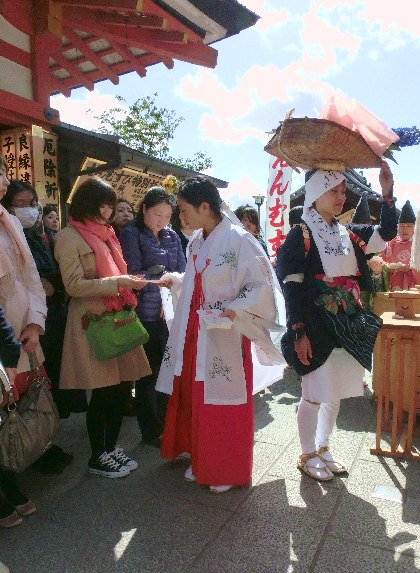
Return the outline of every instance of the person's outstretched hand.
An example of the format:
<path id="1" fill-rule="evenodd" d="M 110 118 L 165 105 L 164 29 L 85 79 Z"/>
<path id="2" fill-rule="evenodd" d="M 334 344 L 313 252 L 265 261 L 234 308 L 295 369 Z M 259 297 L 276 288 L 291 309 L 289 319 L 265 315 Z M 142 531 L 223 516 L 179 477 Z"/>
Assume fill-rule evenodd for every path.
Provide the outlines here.
<path id="1" fill-rule="evenodd" d="M 385 200 L 392 198 L 394 181 L 392 172 L 387 162 L 383 160 L 379 176 L 379 181 L 382 191 L 382 195 Z"/>

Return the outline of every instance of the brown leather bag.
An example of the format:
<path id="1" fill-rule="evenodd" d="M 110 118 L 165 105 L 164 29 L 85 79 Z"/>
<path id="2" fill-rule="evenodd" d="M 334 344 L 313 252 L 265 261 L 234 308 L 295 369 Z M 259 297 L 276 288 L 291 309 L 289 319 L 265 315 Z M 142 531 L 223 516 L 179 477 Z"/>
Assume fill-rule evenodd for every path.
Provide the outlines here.
<path id="1" fill-rule="evenodd" d="M 8 396 L 8 404 L 2 411 L 0 408 L 0 468 L 18 473 L 24 471 L 42 455 L 48 448 L 59 426 L 59 415 L 49 389 L 49 380 L 36 363 L 35 354 L 30 354 L 31 376 L 28 390 L 16 402 L 13 396 L 13 392 L 6 372 L 0 362 L 0 382 Z"/>

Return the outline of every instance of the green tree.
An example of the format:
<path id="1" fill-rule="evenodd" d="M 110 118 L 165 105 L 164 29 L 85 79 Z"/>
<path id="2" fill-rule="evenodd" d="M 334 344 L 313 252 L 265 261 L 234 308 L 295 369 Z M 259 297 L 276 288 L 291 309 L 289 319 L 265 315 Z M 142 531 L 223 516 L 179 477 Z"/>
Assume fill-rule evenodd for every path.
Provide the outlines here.
<path id="1" fill-rule="evenodd" d="M 212 166 L 212 161 L 204 152 L 196 152 L 192 158 L 173 157 L 169 154 L 170 149 L 169 144 L 174 138 L 174 133 L 180 124 L 184 121 L 183 117 L 177 115 L 175 111 L 164 107 L 159 107 L 156 103 L 157 92 L 152 96 L 141 97 L 128 107 L 115 107 L 96 117 L 101 123 L 99 130 L 102 133 L 117 135 L 123 144 L 129 147 L 143 152 L 149 155 L 198 172 L 202 171 Z M 121 96 L 115 96 L 118 101 L 126 103 L 125 99 Z"/>

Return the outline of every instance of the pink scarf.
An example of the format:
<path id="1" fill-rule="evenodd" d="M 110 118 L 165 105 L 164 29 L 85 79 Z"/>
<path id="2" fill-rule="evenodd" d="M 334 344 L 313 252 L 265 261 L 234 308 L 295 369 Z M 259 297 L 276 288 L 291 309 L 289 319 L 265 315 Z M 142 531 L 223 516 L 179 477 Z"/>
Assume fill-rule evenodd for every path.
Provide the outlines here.
<path id="1" fill-rule="evenodd" d="M 127 265 L 123 257 L 121 247 L 113 229 L 108 223 L 104 225 L 97 222 L 88 220 L 84 222 L 76 221 L 70 218 L 69 225 L 75 228 L 86 242 L 92 249 L 96 258 L 96 265 L 99 278 L 127 275 Z M 120 310 L 127 305 L 135 308 L 137 304 L 137 298 L 131 290 L 119 288 L 117 296 L 110 296 L 104 297 L 104 303 L 107 311 L 116 311 Z"/>
<path id="2" fill-rule="evenodd" d="M 16 262 L 21 258 L 24 265 L 31 261 L 32 257 L 31 253 L 22 231 L 20 234 L 18 228 L 20 224 L 4 207 L 0 205 L 0 224 L 2 224 L 8 234 L 14 245 L 14 253 L 15 257 L 11 256 L 10 258 L 15 258 Z M 0 257 L 0 276 L 4 276 L 10 274 L 13 270 L 13 268 L 9 261 L 8 257 Z"/>

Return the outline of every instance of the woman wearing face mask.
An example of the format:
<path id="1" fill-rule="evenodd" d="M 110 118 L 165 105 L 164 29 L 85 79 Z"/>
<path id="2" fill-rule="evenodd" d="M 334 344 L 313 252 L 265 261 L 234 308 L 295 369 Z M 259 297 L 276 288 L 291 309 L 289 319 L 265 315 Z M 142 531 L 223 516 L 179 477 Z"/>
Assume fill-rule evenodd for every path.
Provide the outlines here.
<path id="1" fill-rule="evenodd" d="M 36 357 L 38 364 L 42 364 L 44 359 L 38 336 L 44 333 L 45 321 L 47 310 L 44 291 L 33 259 L 19 221 L 13 216 L 1 204 L 0 209 L 0 305 L 3 309 L 7 320 L 10 324 L 22 346 L 17 366 L 17 373 L 14 386 L 17 399 L 18 389 L 27 387 L 27 379 L 30 366 L 28 353 L 33 353 Z M 36 510 L 36 506 L 28 497 L 19 490 L 16 480 L 16 473 L 0 470 L 0 487 L 9 504 L 8 508 L 0 508 L 0 527 L 11 527 L 20 523 L 19 515 L 32 515 Z M 6 176 L 7 165 L 4 158 L 0 155 L 0 198 L 4 199 L 9 181 Z M 31 216 L 31 211 L 23 212 L 26 216 L 26 223 L 37 221 L 35 215 Z M 24 208 L 24 204 L 18 204 L 19 208 Z"/>
<path id="2" fill-rule="evenodd" d="M 45 366 L 52 385 L 51 390 L 61 418 L 67 418 L 72 411 L 78 412 L 87 410 L 87 403 L 85 393 L 81 391 L 75 393 L 63 392 L 59 390 L 59 381 L 64 334 L 67 314 L 67 300 L 57 262 L 55 261 L 48 238 L 41 232 L 37 222 L 39 217 L 38 198 L 36 191 L 29 183 L 18 180 L 12 180 L 1 202 L 4 207 L 18 218 L 21 223 L 45 291 L 47 298 L 48 311 L 45 328 L 45 334 L 41 339 L 41 343 L 45 357 Z M 62 454 L 54 447 L 53 453 L 57 454 L 57 459 L 53 464 L 58 463 L 57 471 L 62 468 L 61 464 L 69 463 L 70 459 L 67 454 Z"/>
<path id="3" fill-rule="evenodd" d="M 174 203 L 172 196 L 167 194 L 162 186 L 149 189 L 140 205 L 135 224 L 130 224 L 121 232 L 120 240 L 124 256 L 127 262 L 129 272 L 133 274 L 144 274 L 146 279 L 158 278 L 164 270 L 171 272 L 184 272 L 186 263 L 179 236 L 168 225 L 172 215 Z M 144 442 L 159 447 L 166 409 L 166 395 L 156 393 L 155 386 L 168 336 L 168 331 L 166 323 L 162 316 L 162 303 L 159 286 L 155 284 L 148 284 L 138 295 L 137 313 L 149 334 L 149 340 L 144 347 L 153 374 L 136 382 L 136 399 L 138 414 L 138 420 Z"/>
<path id="4" fill-rule="evenodd" d="M 117 202 L 114 219 L 113 218 L 112 227 L 113 227 L 117 237 L 119 237 L 121 232 L 125 226 L 134 220 L 134 211 L 131 205 L 127 200 L 123 199 L 119 199 Z"/>

